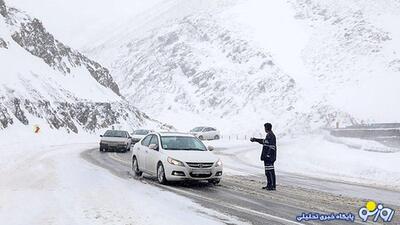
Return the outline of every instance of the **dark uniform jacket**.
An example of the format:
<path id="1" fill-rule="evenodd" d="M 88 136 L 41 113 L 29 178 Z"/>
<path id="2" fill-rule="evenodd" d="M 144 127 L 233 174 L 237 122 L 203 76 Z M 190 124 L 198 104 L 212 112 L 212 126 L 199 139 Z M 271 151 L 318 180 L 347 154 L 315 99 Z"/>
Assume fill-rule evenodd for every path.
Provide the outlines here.
<path id="1" fill-rule="evenodd" d="M 253 140 L 263 145 L 262 151 L 260 159 L 262 160 L 260 161 L 265 161 L 268 163 L 274 163 L 276 159 L 276 150 L 277 152 L 276 143 L 276 138 L 273 132 L 272 131 L 268 132 L 265 138 L 266 139 L 255 139 Z"/>

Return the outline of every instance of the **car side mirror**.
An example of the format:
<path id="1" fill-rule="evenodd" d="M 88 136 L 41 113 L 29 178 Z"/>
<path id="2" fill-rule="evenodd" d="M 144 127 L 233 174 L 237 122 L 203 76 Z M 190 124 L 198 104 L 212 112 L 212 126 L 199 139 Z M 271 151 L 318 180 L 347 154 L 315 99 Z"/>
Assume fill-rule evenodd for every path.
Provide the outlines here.
<path id="1" fill-rule="evenodd" d="M 158 151 L 158 145 L 156 144 L 150 144 L 149 147 L 150 149 Z"/>
<path id="2" fill-rule="evenodd" d="M 214 147 L 213 146 L 209 146 L 206 148 L 210 151 L 213 151 L 214 149 Z"/>
<path id="3" fill-rule="evenodd" d="M 100 135 L 100 137 L 103 137 L 103 135 Z"/>

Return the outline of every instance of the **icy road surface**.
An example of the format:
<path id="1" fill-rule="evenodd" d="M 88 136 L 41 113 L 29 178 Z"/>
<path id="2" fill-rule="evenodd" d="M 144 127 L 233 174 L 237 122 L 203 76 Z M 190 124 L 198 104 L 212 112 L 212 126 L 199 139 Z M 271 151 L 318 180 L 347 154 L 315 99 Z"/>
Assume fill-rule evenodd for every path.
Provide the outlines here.
<path id="1" fill-rule="evenodd" d="M 115 175 L 132 181 L 133 185 L 138 182 L 157 187 L 189 198 L 203 206 L 220 212 L 253 224 L 296 224 L 295 218 L 303 212 L 317 212 L 322 213 L 343 212 L 357 214 L 359 208 L 363 206 L 368 199 L 375 198 L 381 202 L 383 197 L 387 206 L 389 206 L 388 202 L 398 203 L 399 194 L 393 191 L 375 189 L 371 187 L 363 186 L 347 183 L 335 182 L 279 173 L 277 191 L 273 192 L 268 192 L 260 189 L 264 184 L 264 177 L 257 174 L 250 174 L 252 170 L 245 171 L 244 167 L 249 166 L 234 156 L 230 158 L 236 162 L 234 167 L 226 158 L 225 166 L 229 172 L 224 177 L 220 185 L 215 186 L 204 183 L 177 183 L 166 186 L 158 184 L 155 179 L 148 177 L 135 178 L 130 169 L 130 161 L 131 153 L 101 153 L 95 148 L 82 153 L 83 157 L 89 161 L 107 169 Z M 223 154 L 223 149 L 216 149 L 216 154 Z M 234 170 L 247 175 L 236 175 Z M 396 216 L 394 223 L 399 223 L 399 217 Z M 340 224 L 344 222 L 330 222 L 329 224 Z M 392 207 L 399 209 L 398 204 L 393 204 Z M 355 223 L 361 223 L 357 215 Z M 346 195 L 340 195 L 342 190 Z"/>

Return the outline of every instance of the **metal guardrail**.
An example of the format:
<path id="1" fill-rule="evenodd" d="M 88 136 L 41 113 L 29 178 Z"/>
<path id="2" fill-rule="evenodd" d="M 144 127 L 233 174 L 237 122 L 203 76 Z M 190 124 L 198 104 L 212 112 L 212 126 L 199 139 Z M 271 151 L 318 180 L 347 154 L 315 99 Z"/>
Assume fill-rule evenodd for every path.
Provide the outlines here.
<path id="1" fill-rule="evenodd" d="M 250 135 L 246 134 L 233 134 L 225 135 L 221 135 L 221 139 L 228 140 L 250 140 L 251 137 L 262 138 L 266 137 L 265 136 L 265 134 L 263 134 L 259 133 L 259 134 Z"/>
<path id="2" fill-rule="evenodd" d="M 349 128 L 340 128 L 338 129 L 331 129 L 330 132 L 333 136 L 342 137 L 366 138 L 371 139 L 369 138 L 386 137 L 400 137 L 400 129 L 390 129 L 384 128 L 374 129 L 368 128 L 364 129 L 360 128 L 359 129 Z"/>
<path id="3" fill-rule="evenodd" d="M 349 146 L 355 148 L 361 148 L 367 151 L 382 152 L 398 152 L 400 148 L 400 123 L 379 123 L 377 124 L 361 125 L 349 126 L 344 128 L 328 129 L 331 135 L 335 137 L 352 138 L 356 138 L 376 141 L 386 146 L 387 147 L 369 146 Z"/>

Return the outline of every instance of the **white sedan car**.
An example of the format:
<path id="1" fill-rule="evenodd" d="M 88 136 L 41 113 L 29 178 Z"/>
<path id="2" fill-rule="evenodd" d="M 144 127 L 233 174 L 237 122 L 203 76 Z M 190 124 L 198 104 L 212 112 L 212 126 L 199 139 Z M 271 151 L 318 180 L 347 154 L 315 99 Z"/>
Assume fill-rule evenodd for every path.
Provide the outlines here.
<path id="1" fill-rule="evenodd" d="M 175 133 L 152 133 L 148 135 L 133 147 L 132 154 L 132 169 L 136 176 L 140 176 L 144 173 L 157 177 L 159 183 L 164 184 L 169 181 L 192 180 L 206 180 L 211 183 L 215 184 L 219 183 L 222 176 L 223 167 L 220 159 L 212 153 L 213 147 L 209 146 L 208 148 L 197 138 L 189 134 Z"/>
<path id="2" fill-rule="evenodd" d="M 216 129 L 212 127 L 196 127 L 191 130 L 190 129 L 190 134 L 191 134 L 197 137 L 201 140 L 216 140 L 220 139 L 221 136 L 219 131 Z"/>

